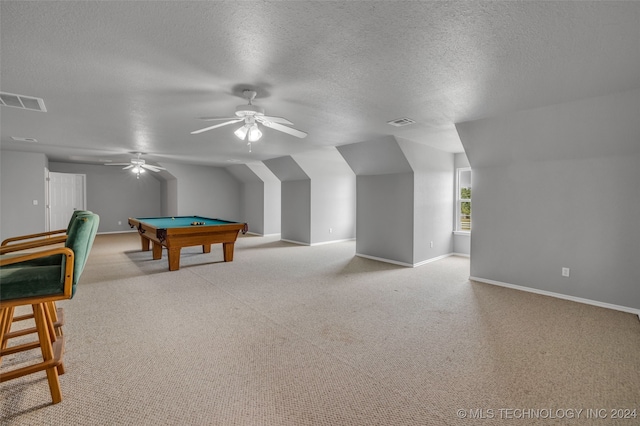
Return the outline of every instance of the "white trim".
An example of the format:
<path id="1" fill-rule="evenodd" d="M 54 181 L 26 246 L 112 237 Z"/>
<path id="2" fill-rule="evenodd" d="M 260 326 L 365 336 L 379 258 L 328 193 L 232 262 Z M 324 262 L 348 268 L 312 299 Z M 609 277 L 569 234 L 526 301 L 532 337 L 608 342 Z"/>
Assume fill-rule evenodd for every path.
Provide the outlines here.
<path id="1" fill-rule="evenodd" d="M 500 286 L 513 289 L 557 298 L 576 302 L 595 306 L 620 311 L 635 314 L 640 317 L 640 309 L 622 306 L 578 297 L 543 290 L 506 283 L 477 277 L 470 276 L 469 279 L 473 281 Z"/>
<path id="2" fill-rule="evenodd" d="M 388 259 L 357 253 L 355 253 L 356 256 L 387 263 L 408 267 L 413 267 L 413 264 L 406 263 Z"/>
<path id="3" fill-rule="evenodd" d="M 356 239 L 354 238 L 349 238 L 347 239 L 343 239 L 326 241 L 322 242 L 312 243 L 309 245 L 314 246 L 323 245 L 336 243 L 349 241 L 353 241 Z"/>
<path id="4" fill-rule="evenodd" d="M 279 233 L 266 234 L 262 234 L 255 232 L 247 231 L 246 234 L 259 236 L 264 237 L 269 237 L 282 235 Z"/>
<path id="5" fill-rule="evenodd" d="M 443 255 L 432 258 L 413 264 L 413 267 L 417 267 L 420 266 L 433 262 L 449 257 L 453 255 L 453 253 L 449 253 L 444 255 Z"/>
<path id="6" fill-rule="evenodd" d="M 471 236 L 471 232 L 469 231 L 453 231 L 453 234 L 459 236 L 465 236 L 469 237 Z"/>
<path id="7" fill-rule="evenodd" d="M 471 166 L 467 167 L 462 167 L 456 168 L 455 181 L 455 188 L 454 211 L 454 235 L 466 235 L 468 232 L 470 236 L 470 231 L 464 231 L 460 229 L 460 206 L 462 202 L 471 202 L 471 199 L 464 199 L 460 198 L 460 176 L 461 172 L 472 172 Z"/>
<path id="8" fill-rule="evenodd" d="M 131 230 L 114 231 L 110 231 L 98 232 L 97 235 L 110 234 L 117 234 L 132 233 L 136 233 L 138 232 L 137 229 L 129 229 Z"/>
<path id="9" fill-rule="evenodd" d="M 372 256 L 359 253 L 355 253 L 356 256 L 378 261 L 394 264 L 402 266 L 415 268 L 429 263 L 433 262 L 455 255 L 454 253 L 450 253 L 432 258 L 413 264 L 389 259 Z"/>
<path id="10" fill-rule="evenodd" d="M 461 257 L 470 258 L 470 255 L 465 253 L 459 253 L 455 252 L 451 254 L 454 256 L 458 256 Z"/>
<path id="11" fill-rule="evenodd" d="M 280 238 L 282 239 L 279 241 L 287 242 L 295 244 L 308 246 L 311 244 L 307 243 L 293 240 L 284 239 Z"/>

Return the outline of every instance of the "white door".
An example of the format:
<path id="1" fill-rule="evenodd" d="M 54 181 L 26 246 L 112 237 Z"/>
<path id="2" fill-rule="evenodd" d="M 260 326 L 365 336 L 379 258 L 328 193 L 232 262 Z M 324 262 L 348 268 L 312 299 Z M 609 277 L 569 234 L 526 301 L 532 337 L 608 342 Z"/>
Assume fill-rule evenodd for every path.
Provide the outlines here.
<path id="1" fill-rule="evenodd" d="M 49 172 L 48 189 L 49 187 L 49 206 L 49 230 L 53 230 L 64 229 L 68 226 L 69 220 L 74 210 L 82 210 L 86 209 L 85 194 L 85 175 L 51 172 Z"/>

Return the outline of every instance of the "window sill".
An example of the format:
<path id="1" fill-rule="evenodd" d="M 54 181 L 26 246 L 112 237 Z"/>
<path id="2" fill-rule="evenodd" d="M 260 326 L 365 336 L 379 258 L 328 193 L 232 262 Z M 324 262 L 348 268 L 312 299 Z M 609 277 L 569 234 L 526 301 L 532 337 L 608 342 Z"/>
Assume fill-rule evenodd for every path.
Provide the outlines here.
<path id="1" fill-rule="evenodd" d="M 466 236 L 470 237 L 471 233 L 470 231 L 453 231 L 454 236 L 455 235 Z"/>

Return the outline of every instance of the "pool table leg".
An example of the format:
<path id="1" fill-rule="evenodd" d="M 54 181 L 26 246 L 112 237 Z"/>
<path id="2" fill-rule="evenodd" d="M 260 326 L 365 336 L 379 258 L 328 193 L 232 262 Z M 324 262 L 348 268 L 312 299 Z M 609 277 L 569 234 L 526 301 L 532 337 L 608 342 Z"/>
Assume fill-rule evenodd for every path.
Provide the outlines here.
<path id="1" fill-rule="evenodd" d="M 223 243 L 223 247 L 224 259 L 225 262 L 229 262 L 233 261 L 234 249 L 234 242 L 226 242 L 228 243 Z"/>
<path id="2" fill-rule="evenodd" d="M 180 256 L 181 248 L 177 247 L 179 248 L 168 248 L 168 254 L 169 270 L 172 271 L 179 270 L 180 266 Z"/>
<path id="3" fill-rule="evenodd" d="M 211 251 L 211 244 L 206 244 L 202 246 L 203 250 L 203 253 L 210 253 Z"/>
<path id="4" fill-rule="evenodd" d="M 140 237 L 141 239 L 141 245 L 142 251 L 149 251 L 150 241 L 149 239 L 141 235 Z"/>
<path id="5" fill-rule="evenodd" d="M 162 255 L 162 245 L 158 243 L 154 242 L 153 243 L 152 251 L 153 255 L 153 259 L 156 260 L 161 259 Z"/>

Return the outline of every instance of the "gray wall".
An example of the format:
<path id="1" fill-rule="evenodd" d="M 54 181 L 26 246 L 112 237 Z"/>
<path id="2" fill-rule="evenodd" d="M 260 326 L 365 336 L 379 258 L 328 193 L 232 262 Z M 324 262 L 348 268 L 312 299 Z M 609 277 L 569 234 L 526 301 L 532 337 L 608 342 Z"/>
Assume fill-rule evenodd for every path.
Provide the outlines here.
<path id="1" fill-rule="evenodd" d="M 356 253 L 363 256 L 389 260 L 404 264 L 413 265 L 413 228 L 414 178 L 413 173 L 401 173 L 399 174 L 369 175 L 360 175 L 356 177 L 357 191 Z"/>
<path id="2" fill-rule="evenodd" d="M 339 146 L 338 150 L 357 176 L 357 237 L 356 250 L 359 255 L 372 257 L 412 266 L 417 266 L 430 260 L 450 254 L 453 249 L 453 219 L 454 155 L 425 145 L 393 137 L 388 137 L 377 140 Z"/>
<path id="3" fill-rule="evenodd" d="M 176 179 L 177 215 L 184 216 L 197 215 L 228 220 L 241 220 L 241 183 L 236 179 L 224 168 L 163 162 L 162 164 Z"/>
<path id="4" fill-rule="evenodd" d="M 279 234 L 281 223 L 281 192 L 280 182 L 264 163 L 260 162 L 251 162 L 253 163 L 233 165 L 225 168 L 241 183 L 241 211 L 243 216 L 239 219 L 248 223 L 249 232 L 260 235 Z"/>
<path id="5" fill-rule="evenodd" d="M 339 240 L 353 239 L 356 235 L 356 177 L 350 170 L 348 175 L 329 176 L 315 177 L 311 179 L 311 211 L 310 226 L 311 242 L 314 244 Z"/>
<path id="6" fill-rule="evenodd" d="M 455 181 L 454 154 L 398 138 L 398 143 L 414 171 L 414 200 L 413 205 L 414 211 L 413 230 L 413 264 L 416 265 L 427 260 L 450 254 L 453 249 L 453 222 L 454 200 L 452 190 Z"/>
<path id="7" fill-rule="evenodd" d="M 281 234 L 281 210 L 282 206 L 281 197 L 281 181 L 273 181 L 269 180 L 264 182 L 264 224 L 263 235 Z"/>
<path id="8" fill-rule="evenodd" d="M 46 225 L 45 182 L 45 169 L 47 165 L 47 157 L 43 154 L 1 150 L 0 155 L 0 240 L 15 236 L 44 232 Z M 38 204 L 33 206 L 33 200 L 37 200 Z"/>
<path id="9" fill-rule="evenodd" d="M 74 163 L 50 162 L 48 169 L 52 172 L 86 174 L 86 208 L 100 215 L 99 232 L 129 231 L 128 217 L 150 217 L 162 215 L 162 183 L 153 172 L 148 172 L 141 175 L 139 179 L 132 173 L 120 167 Z"/>
<path id="10" fill-rule="evenodd" d="M 325 148 L 306 153 L 291 156 L 311 180 L 310 243 L 316 244 L 355 238 L 356 206 L 356 180 L 355 175 L 341 154 L 333 147 L 325 147 Z"/>
<path id="11" fill-rule="evenodd" d="M 267 160 L 263 162 L 269 169 L 281 182 L 281 212 L 280 231 L 282 239 L 304 244 L 311 244 L 311 224 L 310 220 L 311 208 L 311 189 L 310 178 L 295 160 L 290 155 Z"/>
<path id="12" fill-rule="evenodd" d="M 247 182 L 242 185 L 242 206 L 243 216 L 241 220 L 247 223 L 249 227 L 249 232 L 262 235 L 264 234 L 264 220 L 265 184 L 261 181 L 254 182 Z"/>
<path id="13" fill-rule="evenodd" d="M 311 182 L 309 178 L 302 180 L 297 180 L 285 181 L 281 183 L 282 211 L 281 212 L 281 239 L 310 245 L 311 239 L 310 231 L 311 227 L 310 221 L 311 213 Z"/>
<path id="14" fill-rule="evenodd" d="M 470 255 L 470 247 L 471 235 L 462 235 L 458 234 L 453 236 L 453 252 L 457 254 Z M 454 165 L 455 169 L 462 168 L 466 168 L 471 166 L 467 158 L 465 153 L 457 153 L 454 157 Z M 455 185 L 455 175 L 454 178 L 454 201 L 456 196 L 455 193 L 456 190 Z M 453 219 L 455 225 L 456 217 L 455 206 L 454 207 L 454 215 Z"/>
<path id="15" fill-rule="evenodd" d="M 638 263 L 640 248 L 640 228 L 637 224 L 637 214 L 640 210 L 640 89 L 611 95 L 525 111 L 502 117 L 459 124 L 458 130 L 473 169 L 473 236 L 471 240 L 471 275 L 480 278 L 640 310 L 640 269 Z M 570 277 L 561 277 L 561 267 L 571 267 Z"/>

